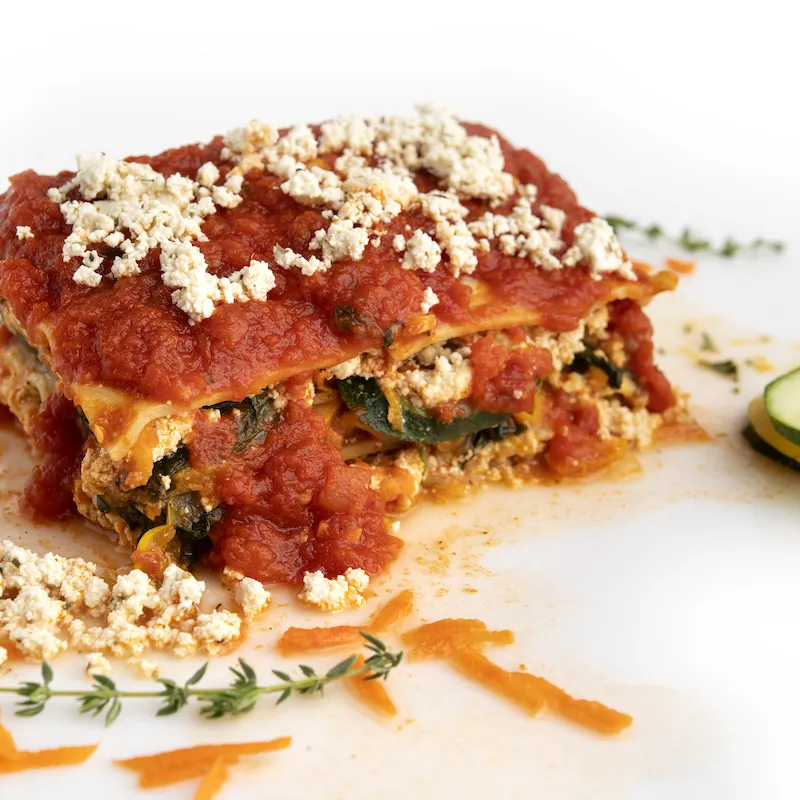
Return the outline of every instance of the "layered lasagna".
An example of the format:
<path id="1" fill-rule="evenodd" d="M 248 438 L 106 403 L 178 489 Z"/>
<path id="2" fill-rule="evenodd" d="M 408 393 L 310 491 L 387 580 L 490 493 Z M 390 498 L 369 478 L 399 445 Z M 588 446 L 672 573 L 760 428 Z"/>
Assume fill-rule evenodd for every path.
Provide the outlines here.
<path id="1" fill-rule="evenodd" d="M 333 577 L 359 567 L 372 575 L 384 569 L 401 547 L 394 518 L 426 493 L 451 496 L 488 481 L 568 480 L 601 473 L 687 419 L 682 403 L 654 362 L 651 324 L 643 308 L 655 294 L 674 288 L 676 277 L 631 264 L 607 222 L 580 205 L 570 187 L 528 150 L 515 148 L 495 132 L 436 108 L 422 108 L 415 117 L 345 118 L 280 130 L 258 121 L 212 141 L 121 161 L 105 155 L 78 157 L 77 171 L 48 176 L 29 171 L 14 176 L 0 202 L 0 398 L 16 416 L 43 459 L 29 480 L 20 506 L 31 517 L 61 517 L 76 512 L 116 534 L 140 568 L 155 574 L 173 560 L 190 565 L 200 559 L 266 582 L 297 582 L 310 570 Z"/>

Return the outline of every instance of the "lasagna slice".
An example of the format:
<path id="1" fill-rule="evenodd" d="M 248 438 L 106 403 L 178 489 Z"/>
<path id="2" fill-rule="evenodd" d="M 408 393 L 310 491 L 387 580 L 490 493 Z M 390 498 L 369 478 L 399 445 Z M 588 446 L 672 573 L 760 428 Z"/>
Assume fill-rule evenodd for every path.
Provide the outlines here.
<path id="1" fill-rule="evenodd" d="M 266 582 L 298 582 L 308 570 L 335 576 L 359 567 L 375 575 L 395 557 L 401 545 L 393 518 L 427 492 L 451 496 L 487 481 L 564 480 L 597 474 L 690 421 L 680 399 L 653 361 L 652 328 L 643 308 L 653 296 L 676 285 L 672 273 L 653 273 L 628 261 L 608 224 L 580 205 L 568 185 L 527 150 L 516 149 L 493 131 L 426 107 L 416 117 L 346 118 L 281 131 L 258 121 L 204 144 L 121 161 L 103 155 L 79 158 L 77 171 L 50 176 L 21 172 L 0 200 L 0 399 L 12 410 L 41 456 L 20 503 L 30 517 L 62 517 L 75 511 L 117 534 L 137 565 L 153 574 L 174 560 L 190 564 L 201 559 Z"/>

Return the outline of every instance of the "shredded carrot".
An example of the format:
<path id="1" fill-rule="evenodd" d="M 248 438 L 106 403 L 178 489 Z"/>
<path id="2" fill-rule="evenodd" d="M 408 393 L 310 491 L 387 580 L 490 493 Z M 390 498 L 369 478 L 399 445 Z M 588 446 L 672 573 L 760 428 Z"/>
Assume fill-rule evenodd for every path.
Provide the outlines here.
<path id="1" fill-rule="evenodd" d="M 363 626 L 342 626 L 307 628 L 290 627 L 280 637 L 276 646 L 283 656 L 364 643 L 360 631 L 379 633 L 383 633 L 413 610 L 413 593 L 409 590 L 404 590 L 390 600 L 374 614 L 369 623 Z"/>
<path id="2" fill-rule="evenodd" d="M 6 774 L 36 769 L 66 766 L 81 764 L 90 758 L 99 745 L 89 745 L 57 748 L 35 751 L 18 751 L 14 758 L 6 760 L 0 760 L 0 774 Z"/>
<path id="3" fill-rule="evenodd" d="M 354 626 L 336 626 L 332 627 L 302 628 L 290 627 L 284 632 L 279 639 L 276 646 L 283 655 L 288 655 L 343 646 L 360 644 L 363 640 L 360 634 L 361 628 Z"/>
<path id="4" fill-rule="evenodd" d="M 535 716 L 542 708 L 544 701 L 540 694 L 530 692 L 526 686 L 515 683 L 512 679 L 512 674 L 495 664 L 482 654 L 471 650 L 463 650 L 452 653 L 448 658 L 449 662 L 466 677 L 513 702 L 531 716 Z"/>
<path id="5" fill-rule="evenodd" d="M 0 761 L 5 760 L 11 760 L 15 759 L 19 756 L 19 752 L 17 748 L 13 737 L 9 730 L 0 721 Z"/>
<path id="6" fill-rule="evenodd" d="M 443 658 L 462 650 L 478 650 L 487 644 L 511 644 L 514 640 L 513 632 L 507 630 L 489 631 L 484 623 L 478 620 L 464 619 L 443 619 L 420 627 L 404 634 L 402 638 L 404 643 L 415 648 L 409 653 L 409 658 L 416 659 L 437 657 Z"/>
<path id="7" fill-rule="evenodd" d="M 177 767 L 171 767 L 167 769 L 160 767 L 156 769 L 139 771 L 138 776 L 139 788 L 144 789 L 156 789 L 161 788 L 190 780 L 204 777 L 219 757 L 210 757 L 206 759 L 184 764 Z M 235 764 L 238 760 L 238 756 L 230 756 L 223 759 L 227 765 Z"/>
<path id="8" fill-rule="evenodd" d="M 194 800 L 212 800 L 217 794 L 224 784 L 228 776 L 228 765 L 224 759 L 218 758 L 213 763 L 211 767 L 205 775 L 202 782 L 194 796 Z"/>
<path id="9" fill-rule="evenodd" d="M 382 679 L 365 680 L 363 674 L 347 678 L 346 684 L 358 699 L 373 710 L 388 716 L 396 716 L 397 710 L 386 689 Z M 359 656 L 354 666 L 363 666 L 365 662 L 363 657 Z"/>
<path id="10" fill-rule="evenodd" d="M 647 263 L 642 261 L 632 260 L 631 262 L 633 267 L 639 271 L 644 273 L 645 275 L 649 275 L 653 273 L 653 268 Z"/>
<path id="11" fill-rule="evenodd" d="M 512 683 L 524 690 L 539 694 L 552 709 L 563 717 L 583 726 L 607 734 L 617 733 L 632 725 L 633 717 L 608 707 L 600 702 L 573 698 L 563 690 L 543 678 L 526 673 L 510 673 Z"/>
<path id="12" fill-rule="evenodd" d="M 412 590 L 404 590 L 390 600 L 374 614 L 369 623 L 369 631 L 375 633 L 384 633 L 401 619 L 407 616 L 413 609 L 413 602 L 414 596 Z"/>
<path id="13" fill-rule="evenodd" d="M 673 258 L 667 258 L 665 261 L 667 267 L 677 273 L 682 274 L 691 274 L 696 269 L 696 261 L 684 260 Z"/>
<path id="14" fill-rule="evenodd" d="M 595 701 L 575 699 L 560 688 L 540 677 L 522 672 L 509 672 L 496 665 L 482 654 L 474 651 L 463 650 L 450 655 L 448 660 L 459 672 L 479 684 L 505 697 L 531 715 L 535 715 L 544 703 L 560 716 L 580 725 L 605 734 L 615 734 L 630 726 L 634 720 L 628 715 L 617 711 Z"/>
<path id="15" fill-rule="evenodd" d="M 202 745 L 133 758 L 114 761 L 118 766 L 141 773 L 163 774 L 168 778 L 171 774 L 185 771 L 198 764 L 203 765 L 207 770 L 217 758 L 224 759 L 273 751 L 287 748 L 291 743 L 291 737 L 283 737 L 269 741 L 216 745 Z"/>

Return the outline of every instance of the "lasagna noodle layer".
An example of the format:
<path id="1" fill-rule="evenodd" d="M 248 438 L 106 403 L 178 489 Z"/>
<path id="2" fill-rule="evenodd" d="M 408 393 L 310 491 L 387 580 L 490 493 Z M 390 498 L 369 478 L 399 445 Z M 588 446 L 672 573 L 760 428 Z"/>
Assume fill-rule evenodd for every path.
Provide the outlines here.
<path id="1" fill-rule="evenodd" d="M 185 405 L 160 403 L 132 397 L 119 389 L 95 385 L 79 385 L 72 388 L 72 396 L 75 403 L 81 407 L 96 438 L 113 460 L 120 461 L 130 454 L 142 434 L 153 421 L 165 416 L 177 416 L 198 408 L 232 400 L 241 400 L 243 397 L 216 394 L 204 395 Z M 398 362 L 409 358 L 425 346 L 482 331 L 499 330 L 513 326 L 537 326 L 541 320 L 541 314 L 519 306 L 491 316 L 480 313 L 462 324 L 440 323 L 423 334 L 399 336 L 388 351 Z M 614 284 L 605 302 L 596 304 L 595 308 L 617 299 L 629 298 L 643 304 L 660 292 L 673 289 L 676 282 L 674 273 L 664 271 L 636 282 L 621 282 Z M 363 352 L 363 348 L 354 344 L 351 348 L 338 353 L 335 359 L 321 357 L 315 360 L 303 360 L 290 367 L 261 375 L 249 394 L 255 394 L 265 387 L 277 384 L 295 374 L 332 367 Z"/>

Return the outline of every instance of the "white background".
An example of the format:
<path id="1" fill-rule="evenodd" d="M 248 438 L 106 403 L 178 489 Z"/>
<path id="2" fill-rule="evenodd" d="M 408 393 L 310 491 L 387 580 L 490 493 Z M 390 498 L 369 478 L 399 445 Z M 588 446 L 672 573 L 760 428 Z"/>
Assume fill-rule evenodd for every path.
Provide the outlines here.
<path id="1" fill-rule="evenodd" d="M 573 184 L 584 203 L 602 213 L 616 212 L 678 231 L 686 224 L 714 238 L 767 236 L 794 244 L 785 258 L 731 263 L 710 260 L 682 289 L 682 302 L 795 340 L 800 167 L 797 85 L 800 71 L 794 2 L 565 2 L 352 3 L 272 2 L 177 3 L 165 2 L 4 3 L 0 12 L 1 175 L 32 167 L 43 173 L 71 167 L 75 153 L 103 150 L 116 156 L 148 152 L 213 136 L 257 116 L 281 124 L 320 120 L 339 113 L 407 113 L 417 101 L 435 100 L 456 108 L 464 118 L 486 122 L 543 157 Z M 692 773 L 682 752 L 631 790 L 636 798 L 797 798 L 798 667 L 800 556 L 796 496 L 775 500 L 759 489 L 745 507 L 721 503 L 724 478 L 715 498 L 684 503 L 599 532 L 588 522 L 570 537 L 535 543 L 518 551 L 547 569 L 558 593 L 570 597 L 547 641 L 555 664 L 573 657 L 598 668 L 611 681 L 678 687 L 714 707 L 717 722 L 705 743 L 713 754 Z M 699 411 L 705 423 L 734 431 L 744 400 L 724 392 L 725 410 L 702 397 Z M 577 796 L 628 797 L 587 775 Z M 730 471 L 730 494 L 746 494 L 754 462 Z M 58 778 L 32 778 L 18 787 L 34 798 L 57 788 Z M 475 722 L 492 739 L 502 736 L 500 713 Z M 498 767 L 495 796 L 527 796 L 506 781 Z M 477 776 L 483 767 L 465 755 L 463 774 Z M 682 461 L 671 453 L 662 469 L 682 473 Z M 701 486 L 712 465 L 699 464 L 692 487 Z M 389 767 L 380 796 L 395 796 Z M 586 628 L 604 608 L 602 634 Z M 485 796 L 464 780 L 460 796 Z M 349 790 L 351 798 L 376 794 L 364 786 Z M 689 375 L 687 388 L 697 391 L 705 378 Z M 289 797 L 288 785 L 277 782 L 274 797 Z M 614 573 L 609 583 L 597 575 L 600 564 Z M 521 755 L 536 763 L 535 743 Z M 318 797 L 340 796 L 326 784 Z M 268 797 L 263 787 L 243 796 Z"/>

